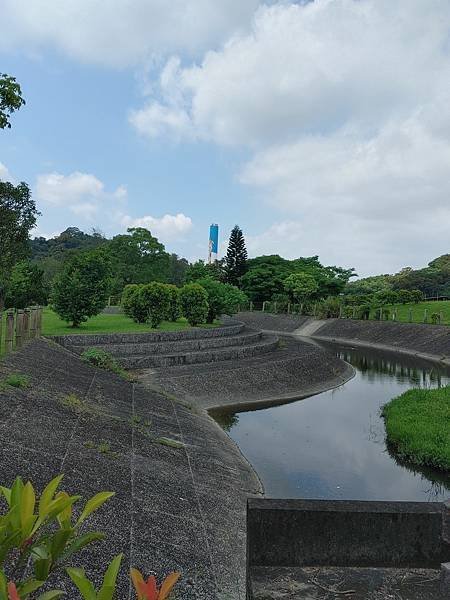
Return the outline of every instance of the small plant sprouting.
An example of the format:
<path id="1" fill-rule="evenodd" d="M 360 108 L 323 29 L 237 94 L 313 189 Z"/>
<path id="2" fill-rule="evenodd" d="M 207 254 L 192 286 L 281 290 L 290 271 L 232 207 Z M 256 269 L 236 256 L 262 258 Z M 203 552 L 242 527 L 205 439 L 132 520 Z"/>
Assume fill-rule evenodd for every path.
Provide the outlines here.
<path id="1" fill-rule="evenodd" d="M 89 440 L 83 443 L 84 447 L 88 448 L 89 449 L 95 449 L 97 447 L 94 441 Z"/>
<path id="2" fill-rule="evenodd" d="M 21 373 L 12 373 L 4 379 L 2 383 L 7 386 L 23 389 L 29 388 L 31 384 L 29 376 Z"/>
<path id="3" fill-rule="evenodd" d="M 68 408 L 77 414 L 81 414 L 83 413 L 88 412 L 89 408 L 85 400 L 80 398 L 76 394 L 72 393 L 68 394 L 61 399 L 61 404 L 67 408 Z"/>
<path id="4" fill-rule="evenodd" d="M 120 366 L 112 355 L 104 350 L 96 348 L 89 348 L 83 352 L 81 356 L 84 361 L 99 368 L 111 371 L 124 378 L 129 380 L 130 378 L 129 374 Z"/>
<path id="5" fill-rule="evenodd" d="M 154 442 L 163 445 L 179 449 L 184 447 L 184 444 L 180 441 L 165 437 L 154 438 Z"/>
<path id="6" fill-rule="evenodd" d="M 133 414 L 130 420 L 131 424 L 133 425 L 141 423 L 142 419 L 139 415 L 135 414 Z"/>
<path id="7" fill-rule="evenodd" d="M 109 442 L 102 440 L 97 447 L 100 453 L 105 454 L 109 453 L 111 449 Z"/>

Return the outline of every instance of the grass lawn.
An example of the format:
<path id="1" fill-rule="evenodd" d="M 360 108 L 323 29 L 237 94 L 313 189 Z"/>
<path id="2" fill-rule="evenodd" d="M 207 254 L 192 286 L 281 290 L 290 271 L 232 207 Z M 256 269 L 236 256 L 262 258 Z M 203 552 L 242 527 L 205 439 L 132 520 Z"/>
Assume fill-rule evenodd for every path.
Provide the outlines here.
<path id="1" fill-rule="evenodd" d="M 444 301 L 435 301 L 421 302 L 417 304 L 412 303 L 410 304 L 399 304 L 387 306 L 392 316 L 393 309 L 395 308 L 397 312 L 397 321 L 408 322 L 409 320 L 409 311 L 411 308 L 413 322 L 418 323 L 422 323 L 424 318 L 424 310 L 428 309 L 428 322 L 431 323 L 431 314 L 436 313 L 442 313 L 443 321 L 440 323 L 450 325 L 450 300 Z"/>
<path id="2" fill-rule="evenodd" d="M 143 333 L 151 331 L 174 331 L 192 328 L 184 317 L 176 322 L 163 321 L 157 330 L 152 329 L 149 324 L 138 324 L 124 314 L 100 314 L 91 318 L 78 328 L 73 328 L 64 321 L 59 318 L 51 309 L 45 307 L 43 315 L 42 334 L 47 335 L 88 334 L 101 333 Z M 4 354 L 5 332 L 5 319 L 3 319 L 3 331 L 2 340 L 0 346 L 0 356 Z M 212 324 L 203 324 L 198 326 L 203 328 L 215 327 L 221 323 L 217 321 Z"/>
<path id="3" fill-rule="evenodd" d="M 450 471 L 450 385 L 436 389 L 422 389 L 416 388 L 407 391 L 384 406 L 382 412 L 385 422 L 388 442 L 399 457 L 417 465 L 426 465 L 446 471 Z"/>

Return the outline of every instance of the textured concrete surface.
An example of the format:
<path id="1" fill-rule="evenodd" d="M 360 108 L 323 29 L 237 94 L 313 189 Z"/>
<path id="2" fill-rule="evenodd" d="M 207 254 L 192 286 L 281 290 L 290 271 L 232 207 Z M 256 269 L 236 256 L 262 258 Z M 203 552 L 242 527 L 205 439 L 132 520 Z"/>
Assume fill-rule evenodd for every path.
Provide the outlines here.
<path id="1" fill-rule="evenodd" d="M 353 368 L 325 350 L 308 343 L 287 338 L 281 340 L 281 345 L 272 352 L 262 356 L 238 360 L 231 360 L 220 363 L 194 365 L 160 369 L 150 369 L 139 371 L 138 376 L 142 382 L 157 389 L 161 389 L 177 397 L 209 410 L 226 408 L 240 410 L 255 408 L 268 404 L 275 404 L 303 398 L 343 384 L 355 374 Z"/>
<path id="2" fill-rule="evenodd" d="M 353 600 L 443 600 L 449 597 L 439 592 L 439 571 L 431 569 L 390 569 L 348 568 L 280 567 L 282 568 L 253 568 L 253 595 L 248 597 L 248 600 L 332 600 L 346 598 Z"/>
<path id="3" fill-rule="evenodd" d="M 22 372 L 30 377 L 30 387 L 24 390 L 3 386 L 0 395 L 0 484 L 10 485 L 17 474 L 30 478 L 39 490 L 56 474 L 65 473 L 64 489 L 87 497 L 101 490 L 115 491 L 117 495 L 97 513 L 88 525 L 106 531 L 107 539 L 84 551 L 77 561 L 87 567 L 88 574 L 98 583 L 108 562 L 116 553 L 125 552 L 125 558 L 120 578 L 118 599 L 131 598 L 127 572 L 131 564 L 148 573 L 155 572 L 160 578 L 172 570 L 182 570 L 182 579 L 176 597 L 180 599 L 228 600 L 243 599 L 245 554 L 245 506 L 248 496 L 261 493 L 259 480 L 228 436 L 204 413 L 200 414 L 164 396 L 122 379 L 109 372 L 92 368 L 56 344 L 41 340 L 32 343 L 0 363 L 0 381 L 10 372 Z M 75 410 L 67 398 L 74 395 L 81 401 L 81 409 Z M 162 437 L 181 443 L 182 447 L 172 447 L 159 442 Z M 64 578 L 69 598 L 79 598 Z"/>

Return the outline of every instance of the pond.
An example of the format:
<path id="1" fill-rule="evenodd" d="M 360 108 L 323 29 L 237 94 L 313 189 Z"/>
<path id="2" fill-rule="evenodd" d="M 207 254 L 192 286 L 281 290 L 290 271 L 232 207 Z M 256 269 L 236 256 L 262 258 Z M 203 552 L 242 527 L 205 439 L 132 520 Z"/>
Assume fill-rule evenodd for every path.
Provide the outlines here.
<path id="1" fill-rule="evenodd" d="M 445 500 L 450 496 L 450 475 L 425 468 L 419 470 L 397 460 L 386 447 L 384 422 L 380 414 L 381 406 L 411 387 L 434 387 L 450 384 L 450 370 L 440 366 L 398 354 L 393 354 L 320 342 L 320 345 L 332 351 L 355 368 L 356 374 L 353 379 L 336 389 L 285 405 L 241 413 L 225 413 L 213 415 L 229 434 L 255 469 L 263 483 L 267 497 L 288 498 L 430 501 Z"/>

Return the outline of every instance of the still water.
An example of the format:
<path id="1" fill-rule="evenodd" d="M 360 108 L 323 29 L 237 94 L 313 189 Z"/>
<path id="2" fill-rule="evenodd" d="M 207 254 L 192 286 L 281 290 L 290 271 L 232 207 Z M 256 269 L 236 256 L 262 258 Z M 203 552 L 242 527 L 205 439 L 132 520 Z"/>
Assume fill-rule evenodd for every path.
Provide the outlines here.
<path id="1" fill-rule="evenodd" d="M 214 415 L 239 446 L 262 480 L 267 496 L 281 498 L 306 498 L 380 500 L 439 501 L 450 497 L 450 475 L 427 469 L 417 470 L 396 460 L 386 447 L 384 423 L 379 410 L 388 401 L 411 387 L 434 387 L 450 384 L 450 372 L 442 367 L 396 354 L 378 353 L 369 350 L 320 343 L 356 368 L 356 377 L 337 389 L 286 405 L 242 413 Z"/>

